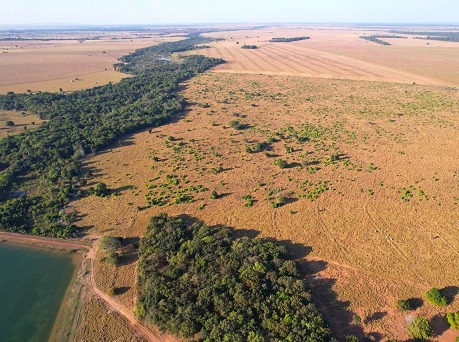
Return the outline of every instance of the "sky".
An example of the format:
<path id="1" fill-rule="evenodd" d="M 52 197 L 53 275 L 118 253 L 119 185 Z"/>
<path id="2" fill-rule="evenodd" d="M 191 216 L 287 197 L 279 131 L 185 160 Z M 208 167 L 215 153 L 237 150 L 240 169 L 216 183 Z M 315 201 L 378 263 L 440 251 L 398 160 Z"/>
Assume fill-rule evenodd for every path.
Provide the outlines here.
<path id="1" fill-rule="evenodd" d="M 30 24 L 40 25 L 61 24 L 122 25 L 134 25 L 190 24 L 209 23 L 314 23 L 459 23 L 459 0 L 382 0 L 378 1 L 366 0 L 231 0 L 227 1 L 209 0 L 0 0 L 0 26 L 10 26 Z"/>

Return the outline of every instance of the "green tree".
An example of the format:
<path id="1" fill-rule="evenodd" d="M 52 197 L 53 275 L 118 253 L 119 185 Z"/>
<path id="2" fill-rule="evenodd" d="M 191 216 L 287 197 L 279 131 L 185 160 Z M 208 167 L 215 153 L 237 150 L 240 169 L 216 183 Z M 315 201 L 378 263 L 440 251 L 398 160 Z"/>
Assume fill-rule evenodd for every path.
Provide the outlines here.
<path id="1" fill-rule="evenodd" d="M 455 312 L 455 313 L 450 312 L 446 314 L 446 319 L 451 328 L 455 329 L 459 329 L 459 312 Z"/>
<path id="2" fill-rule="evenodd" d="M 439 289 L 437 288 L 433 288 L 431 289 L 425 293 L 425 298 L 430 302 L 438 306 L 446 306 L 447 304 L 447 298 L 443 295 L 441 293 Z"/>
<path id="3" fill-rule="evenodd" d="M 409 323 L 408 328 L 408 334 L 415 339 L 423 341 L 427 340 L 431 337 L 433 332 L 428 320 L 422 317 L 416 317 Z"/>

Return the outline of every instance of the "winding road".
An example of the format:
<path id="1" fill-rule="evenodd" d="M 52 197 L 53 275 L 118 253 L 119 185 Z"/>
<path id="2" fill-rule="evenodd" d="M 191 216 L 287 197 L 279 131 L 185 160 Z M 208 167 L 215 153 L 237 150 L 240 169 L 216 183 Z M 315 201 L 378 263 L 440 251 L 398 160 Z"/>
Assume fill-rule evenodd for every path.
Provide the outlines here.
<path id="1" fill-rule="evenodd" d="M 138 320 L 135 317 L 131 309 L 127 308 L 112 297 L 97 287 L 94 277 L 94 267 L 95 251 L 93 247 L 93 243 L 88 241 L 74 240 L 64 240 L 52 238 L 34 236 L 12 233 L 0 232 L 0 242 L 3 241 L 31 245 L 41 247 L 48 247 L 60 249 L 82 249 L 87 250 L 84 255 L 85 259 L 89 260 L 90 264 L 90 283 L 92 291 L 98 297 L 112 310 L 116 312 L 128 320 L 134 330 L 140 335 L 148 341 L 153 342 L 157 342 L 174 341 L 173 337 L 166 334 L 162 334 L 158 331 L 154 331 L 148 328 Z"/>

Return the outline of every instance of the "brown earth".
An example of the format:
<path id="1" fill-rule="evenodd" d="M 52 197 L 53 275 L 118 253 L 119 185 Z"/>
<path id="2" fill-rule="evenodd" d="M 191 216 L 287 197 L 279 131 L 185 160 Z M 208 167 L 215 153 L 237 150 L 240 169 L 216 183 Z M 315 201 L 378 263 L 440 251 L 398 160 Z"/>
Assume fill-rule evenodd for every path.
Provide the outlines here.
<path id="1" fill-rule="evenodd" d="M 211 225 L 218 224 L 257 232 L 259 236 L 279 240 L 291 247 L 297 256 L 315 260 L 309 267 L 316 272 L 309 277 L 313 290 L 326 295 L 322 298 L 333 299 L 333 311 L 321 304 L 338 334 L 342 336 L 354 330 L 345 328 L 355 312 L 361 317 L 365 332 L 406 339 L 405 316 L 394 310 L 396 299 L 421 297 L 432 286 L 446 289 L 454 297 L 459 280 L 456 268 L 459 246 L 457 234 L 459 218 L 457 210 L 459 192 L 458 111 L 459 97 L 457 91 L 439 87 L 358 81 L 261 75 L 242 75 L 211 73 L 196 77 L 184 86 L 184 94 L 191 104 L 185 116 L 174 123 L 129 137 L 107 151 L 85 160 L 85 167 L 96 175 L 93 181 L 104 181 L 114 193 L 108 198 L 87 197 L 72 204 L 74 210 L 85 214 L 80 223 L 88 235 L 141 236 L 151 216 L 163 211 L 173 215 L 188 215 Z M 130 288 L 124 295 L 124 303 L 131 306 L 135 297 L 135 279 L 132 266 L 118 269 L 108 277 L 118 285 Z M 457 299 L 442 311 L 425 304 L 415 312 L 429 317 L 459 308 Z M 265 152 L 247 153 L 246 148 L 268 140 L 270 136 L 276 138 Z M 172 204 L 180 193 L 194 197 L 191 204 Z M 268 202 L 277 200 L 282 193 L 288 203 L 275 210 Z M 162 198 L 169 203 L 165 206 L 147 206 L 147 200 Z M 292 132 L 308 134 L 310 141 L 300 142 L 292 137 Z M 255 198 L 254 207 L 245 207 L 242 197 L 249 194 Z M 285 159 L 289 165 L 284 170 L 272 164 L 277 159 Z M 236 120 L 247 125 L 239 130 L 230 127 L 230 122 Z M 216 189 L 219 199 L 210 199 L 210 192 Z M 437 335 L 445 329 L 438 323 Z"/>

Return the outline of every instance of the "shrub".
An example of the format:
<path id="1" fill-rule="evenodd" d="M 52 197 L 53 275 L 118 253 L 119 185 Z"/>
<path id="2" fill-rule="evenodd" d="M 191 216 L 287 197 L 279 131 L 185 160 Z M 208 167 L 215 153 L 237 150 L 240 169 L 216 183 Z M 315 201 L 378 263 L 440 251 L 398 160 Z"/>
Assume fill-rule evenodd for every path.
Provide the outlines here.
<path id="1" fill-rule="evenodd" d="M 459 310 L 458 312 L 452 313 L 447 313 L 446 318 L 447 321 L 451 328 L 455 329 L 459 329 Z"/>
<path id="2" fill-rule="evenodd" d="M 120 259 L 119 250 L 122 246 L 120 238 L 108 236 L 104 236 L 99 240 L 98 244 L 99 248 L 103 251 L 104 255 L 101 260 L 102 261 L 114 266 L 118 265 Z"/>
<path id="3" fill-rule="evenodd" d="M 5 122 L 5 126 L 6 126 L 10 127 L 15 125 L 15 123 L 13 121 L 9 120 Z"/>
<path id="4" fill-rule="evenodd" d="M 109 191 L 106 184 L 102 182 L 98 182 L 95 186 L 90 192 L 94 195 L 100 197 L 104 197 L 108 196 L 109 192 Z"/>
<path id="5" fill-rule="evenodd" d="M 282 169 L 287 167 L 288 165 L 287 161 L 286 161 L 282 159 L 277 159 L 274 161 L 274 165 L 275 165 Z"/>
<path id="6" fill-rule="evenodd" d="M 432 334 L 432 329 L 427 319 L 426 319 L 422 317 L 417 317 L 412 320 L 408 326 L 408 334 L 412 337 L 419 340 L 429 340 L 429 338 Z"/>
<path id="7" fill-rule="evenodd" d="M 345 342 L 359 342 L 359 340 L 356 336 L 352 335 L 347 335 L 345 338 Z"/>
<path id="8" fill-rule="evenodd" d="M 436 305 L 441 306 L 445 306 L 447 305 L 447 301 L 446 297 L 441 294 L 440 290 L 436 288 L 433 288 L 431 289 L 425 293 L 425 298 L 430 302 Z"/>
<path id="9" fill-rule="evenodd" d="M 397 303 L 397 308 L 401 311 L 411 311 L 412 309 L 411 305 L 408 300 L 398 300 Z"/>
<path id="10" fill-rule="evenodd" d="M 212 199 L 216 199 L 218 198 L 218 194 L 214 189 L 211 193 L 210 198 Z"/>

